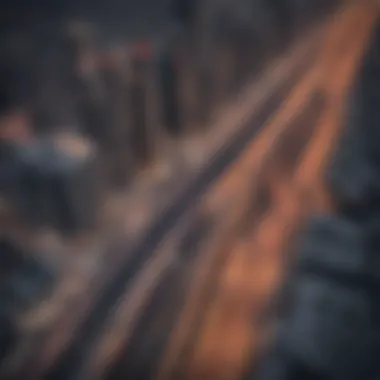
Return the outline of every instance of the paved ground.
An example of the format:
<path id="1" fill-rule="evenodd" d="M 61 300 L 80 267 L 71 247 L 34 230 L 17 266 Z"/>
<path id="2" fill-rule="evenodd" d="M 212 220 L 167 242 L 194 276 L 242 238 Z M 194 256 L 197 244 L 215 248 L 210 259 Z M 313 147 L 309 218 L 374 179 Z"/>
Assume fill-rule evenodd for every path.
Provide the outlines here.
<path id="1" fill-rule="evenodd" d="M 263 125 L 253 140 L 248 142 L 240 156 L 199 200 L 196 208 L 187 219 L 198 221 L 198 208 L 202 214 L 206 210 L 219 220 L 217 242 L 211 240 L 198 252 L 197 260 L 176 264 L 174 259 L 178 249 L 178 236 L 189 227 L 180 225 L 173 230 L 172 237 L 153 250 L 158 252 L 145 262 L 131 286 L 129 276 L 112 276 L 110 282 L 117 285 L 119 297 L 111 292 L 118 302 L 112 307 L 96 304 L 102 312 L 111 308 L 112 313 L 107 321 L 99 314 L 100 323 L 90 318 L 84 329 L 91 332 L 77 333 L 94 296 L 101 285 L 83 281 L 80 268 L 65 287 L 62 299 L 69 299 L 68 294 L 75 294 L 71 301 L 61 303 L 60 318 L 52 324 L 52 332 L 39 347 L 38 360 L 33 362 L 28 378 L 39 380 L 42 373 L 48 372 L 47 379 L 62 380 L 70 379 L 79 371 L 84 379 L 95 379 L 111 368 L 109 379 L 124 378 L 134 370 L 140 378 L 156 376 L 163 380 L 183 378 L 226 380 L 236 379 L 249 370 L 263 343 L 270 333 L 270 318 L 261 317 L 281 280 L 285 262 L 283 250 L 297 225 L 312 211 L 331 207 L 323 182 L 324 169 L 338 133 L 345 98 L 375 18 L 376 13 L 372 5 L 363 3 L 345 6 L 327 26 L 321 48 L 314 62 L 288 94 L 287 99 Z M 163 279 L 157 275 L 170 276 L 160 295 L 151 290 Z M 119 263 L 110 256 L 101 261 L 108 266 L 126 267 L 125 262 Z M 141 316 L 141 307 L 153 302 Z M 46 317 L 46 309 L 39 317 Z M 153 305 L 158 298 L 160 305 Z M 71 340 L 77 343 L 70 347 Z"/>
<path id="2" fill-rule="evenodd" d="M 264 214 L 227 254 L 226 260 L 217 276 L 214 294 L 210 298 L 206 309 L 202 314 L 200 326 L 187 339 L 193 343 L 186 359 L 186 371 L 191 379 L 237 379 L 241 373 L 250 368 L 249 364 L 258 352 L 263 341 L 270 333 L 270 326 L 267 320 L 262 320 L 260 316 L 268 301 L 281 280 L 284 263 L 284 249 L 296 225 L 310 212 L 331 207 L 329 200 L 323 185 L 324 169 L 339 130 L 345 95 L 356 69 L 374 20 L 374 13 L 371 6 L 355 5 L 349 7 L 341 13 L 326 34 L 325 43 L 314 69 L 308 73 L 290 95 L 288 102 L 278 113 L 274 120 L 252 144 L 233 172 L 221 181 L 227 183 L 237 176 L 238 169 L 242 174 L 246 165 L 257 166 L 261 159 L 261 153 L 271 149 L 273 142 L 272 133 L 277 133 L 287 116 L 296 113 L 300 106 L 306 103 L 315 89 L 322 90 L 326 97 L 326 106 L 317 119 L 317 126 L 294 171 L 290 173 L 283 170 L 281 161 L 275 161 L 266 176 L 269 192 L 272 199 L 270 207 Z M 161 379 L 167 379 L 171 369 L 176 368 L 175 361 L 179 355 L 173 348 L 161 375 Z M 176 336 L 180 343 L 173 336 L 173 347 L 185 346 L 187 340 L 179 338 L 187 335 L 183 333 Z M 179 329 L 191 325 L 184 323 Z M 316 122 L 311 118 L 309 124 Z M 184 320 L 189 317 L 184 313 Z M 305 123 L 304 128 L 310 127 Z"/>

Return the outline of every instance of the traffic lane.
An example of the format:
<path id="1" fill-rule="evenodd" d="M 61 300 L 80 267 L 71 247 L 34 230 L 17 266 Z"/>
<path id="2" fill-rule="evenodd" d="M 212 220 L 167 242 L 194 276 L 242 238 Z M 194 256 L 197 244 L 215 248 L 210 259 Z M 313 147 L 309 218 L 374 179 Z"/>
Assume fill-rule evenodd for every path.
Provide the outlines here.
<path id="1" fill-rule="evenodd" d="M 378 11 L 372 3 L 365 3 L 364 6 L 357 9 L 357 15 L 354 19 L 355 25 L 350 31 L 355 30 L 355 33 L 350 40 L 352 44 L 352 48 L 347 50 L 345 55 L 341 56 L 341 65 L 335 67 L 332 63 L 332 59 L 336 56 L 334 46 L 331 39 L 326 36 L 327 48 L 322 58 L 323 70 L 325 74 L 321 77 L 321 81 L 320 85 L 326 94 L 329 104 L 323 117 L 322 125 L 323 126 L 315 137 L 314 148 L 307 151 L 297 170 L 294 181 L 299 193 L 303 194 L 309 198 L 308 204 L 327 204 L 331 206 L 331 200 L 323 187 L 325 171 L 330 160 L 341 130 L 344 126 L 346 101 L 351 88 L 362 57 L 368 43 L 371 32 L 374 28 L 378 13 Z M 314 180 L 315 186 L 311 187 L 307 184 L 311 184 Z M 321 152 L 327 152 L 323 156 Z M 360 5 L 356 3 L 356 8 Z"/>
<path id="2" fill-rule="evenodd" d="M 339 131 L 339 120 L 341 113 L 343 96 L 347 89 L 346 84 L 351 82 L 358 60 L 362 53 L 370 30 L 366 25 L 372 25 L 375 18 L 367 13 L 356 30 L 357 35 L 345 60 L 336 70 L 328 71 L 332 74 L 322 77 L 326 82 L 327 91 L 331 91 L 330 104 L 310 145 L 299 168 L 296 172 L 295 179 L 290 180 L 286 186 L 282 181 L 278 182 L 280 201 L 271 216 L 262 222 L 259 230 L 254 236 L 252 245 L 240 243 L 237 249 L 240 254 L 233 252 L 231 256 L 238 262 L 241 261 L 241 251 L 245 251 L 247 258 L 244 265 L 229 263 L 231 268 L 241 268 L 233 276 L 229 275 L 230 290 L 226 290 L 224 285 L 216 298 L 210 311 L 206 314 L 203 334 L 199 344 L 195 350 L 193 361 L 190 367 L 191 378 L 204 378 L 233 379 L 242 370 L 249 351 L 253 352 L 259 348 L 263 338 L 269 331 L 262 328 L 261 324 L 255 328 L 252 324 L 252 315 L 257 316 L 263 309 L 269 297 L 280 283 L 285 262 L 282 255 L 292 231 L 301 220 L 301 216 L 306 216 L 303 207 L 311 204 L 313 210 L 329 206 L 317 196 L 323 186 L 321 174 Z M 248 298 L 241 296 L 247 294 L 248 284 L 244 279 L 251 278 L 251 289 L 262 290 L 251 297 L 251 313 L 246 311 L 250 309 Z M 297 195 L 306 192 L 314 194 L 314 201 L 301 202 Z M 232 308 L 241 312 L 235 315 L 235 320 L 228 317 Z M 247 262 L 254 255 L 254 265 L 250 267 Z M 231 347 L 233 340 L 224 338 L 235 336 L 235 345 Z M 230 293 L 237 296 L 232 302 Z M 223 325 L 224 317 L 228 322 Z M 287 209 L 282 211 L 286 203 Z M 334 49 L 327 49 L 328 53 Z M 247 335 L 253 339 L 246 339 Z M 231 281 L 232 276 L 236 282 Z M 234 331 L 231 335 L 228 331 Z"/>
<path id="3" fill-rule="evenodd" d="M 59 286 L 57 291 L 54 295 L 54 302 L 50 305 L 46 305 L 42 309 L 36 311 L 36 319 L 40 320 L 47 315 L 49 316 L 49 321 L 53 320 L 51 330 L 55 332 L 46 338 L 42 337 L 42 344 L 45 347 L 40 351 L 35 353 L 38 357 L 38 366 L 35 359 L 29 361 L 33 364 L 33 372 L 38 371 L 43 371 L 56 357 L 63 350 L 67 348 L 67 344 L 74 335 L 75 329 L 81 321 L 86 315 L 89 305 L 93 303 L 100 289 L 104 288 L 104 282 L 113 276 L 104 270 L 100 273 L 101 277 L 88 279 L 81 271 L 76 269 L 69 272 L 70 277 L 65 279 L 64 283 Z M 121 262 L 120 252 L 125 253 L 122 245 L 123 241 L 117 241 L 107 252 L 107 261 L 112 268 L 120 268 Z M 148 238 L 144 239 L 143 249 L 154 245 L 158 234 L 162 232 L 163 226 L 169 217 L 163 217 L 159 226 L 153 226 L 152 231 L 148 231 Z M 68 307 L 75 311 L 71 318 L 67 318 L 63 310 Z M 176 208 L 174 212 L 171 208 L 169 212 L 163 215 L 170 214 L 170 224 L 175 218 L 172 217 L 173 212 L 178 213 Z M 133 257 L 138 260 L 142 261 L 144 255 L 134 253 Z M 117 251 L 119 254 L 119 259 L 115 258 Z M 256 106 L 260 106 L 260 102 L 256 102 Z M 88 294 L 85 298 L 81 295 Z M 31 376 L 29 370 L 27 375 Z M 64 300 L 64 302 L 59 302 L 59 300 Z M 254 89 L 257 94 L 257 88 Z M 181 202 L 186 204 L 189 202 Z M 154 237 L 150 237 L 153 233 Z M 71 285 L 75 282 L 76 285 Z"/>
<path id="4" fill-rule="evenodd" d="M 235 182 L 234 180 L 233 182 Z M 231 183 L 231 182 L 230 181 L 230 183 Z"/>
<path id="5" fill-rule="evenodd" d="M 124 298 L 126 299 L 126 303 L 121 303 L 117 309 L 116 314 L 111 318 L 116 318 L 121 323 L 111 323 L 105 334 L 100 337 L 100 341 L 96 343 L 93 352 L 89 354 L 90 359 L 87 361 L 89 364 L 88 368 L 85 372 L 90 371 L 90 377 L 97 376 L 104 371 L 105 367 L 109 366 L 110 361 L 112 361 L 112 357 L 117 356 L 116 353 L 122 348 L 127 337 L 127 331 L 131 330 L 123 328 L 123 319 L 122 315 L 129 317 L 124 320 L 129 320 L 131 313 L 131 305 L 128 301 L 128 297 Z M 231 221 L 235 222 L 240 219 L 241 205 L 239 200 L 239 206 L 233 205 L 233 215 L 231 215 L 227 218 L 229 227 L 226 228 L 226 233 L 229 234 L 231 230 Z M 227 207 L 223 204 L 217 206 L 217 210 L 214 210 L 215 213 L 219 213 L 219 209 L 224 209 Z M 240 185 L 242 191 L 246 191 L 247 185 L 242 186 L 240 181 Z M 209 256 L 209 251 L 200 265 L 204 267 L 206 256 Z M 145 282 L 145 284 L 138 285 L 143 288 L 147 287 Z M 205 205 L 199 207 L 209 208 L 210 206 Z M 224 197 L 224 201 L 228 200 L 230 204 L 229 198 Z M 164 252 L 166 249 L 164 245 L 161 250 Z M 154 267 L 154 272 L 156 273 L 158 267 Z M 233 181 L 235 184 L 239 182 Z M 212 200 L 214 197 L 210 197 Z M 197 272 L 197 278 L 199 273 Z"/>
<path id="6" fill-rule="evenodd" d="M 193 327 L 198 317 L 199 309 L 203 309 L 202 296 L 204 290 L 211 286 L 210 281 L 214 280 L 225 258 L 230 252 L 228 247 L 235 242 L 237 237 L 241 234 L 241 224 L 252 196 L 256 192 L 255 187 L 258 183 L 257 179 L 263 171 L 264 164 L 269 158 L 272 152 L 271 147 L 275 146 L 279 135 L 286 132 L 288 125 L 283 120 L 291 122 L 297 113 L 313 94 L 308 92 L 318 81 L 318 72 L 313 68 L 295 88 L 281 109 L 245 151 L 242 156 L 213 188 L 204 200 L 205 204 L 212 209 L 222 208 L 224 204 L 229 204 L 233 199 L 232 206 L 235 213 L 236 227 L 227 246 L 225 245 L 223 250 L 213 252 L 214 257 L 210 258 L 205 251 L 206 262 L 201 265 L 206 275 L 200 278 L 197 276 L 187 303 L 180 316 L 179 321 L 173 332 L 159 372 L 159 377 L 167 379 L 182 365 L 182 357 L 186 361 L 186 353 L 190 341 L 194 338 Z"/>
<path id="7" fill-rule="evenodd" d="M 236 164 L 233 171 L 232 169 L 225 177 L 226 177 L 219 185 L 218 190 L 215 190 L 214 199 L 219 199 L 225 197 L 230 197 L 237 193 L 241 193 L 244 194 L 244 190 L 239 188 L 239 184 L 243 176 L 249 176 L 252 171 L 252 162 L 247 158 L 245 170 L 239 169 Z M 358 7 L 351 7 L 340 15 L 340 25 L 336 26 L 336 20 L 331 29 L 333 33 L 339 37 L 330 38 L 330 43 L 334 46 L 341 44 L 346 32 L 352 28 L 355 17 L 353 17 L 358 11 Z M 171 363 L 177 363 L 178 354 L 181 350 L 181 348 L 187 344 L 184 331 L 189 331 L 191 323 L 190 321 L 195 317 L 190 315 L 197 313 L 194 310 L 196 306 L 185 308 L 183 322 L 179 324 L 177 335 L 183 337 L 177 340 L 176 344 L 173 344 L 172 348 Z M 284 122 L 294 110 L 294 108 L 300 107 L 300 100 L 305 97 L 309 89 L 319 83 L 316 76 L 312 85 L 309 82 L 306 86 L 306 92 L 301 92 L 293 98 L 293 105 L 288 108 L 289 115 L 280 112 L 279 119 L 279 124 L 283 126 Z M 258 138 L 259 142 L 256 141 L 256 145 L 250 149 L 246 155 L 253 155 L 262 153 L 269 150 L 275 140 L 270 134 L 261 140 Z M 245 207 L 246 203 L 246 198 L 242 197 L 241 207 Z M 336 31 L 339 27 L 343 29 L 344 32 L 337 33 Z M 194 303 L 196 304 L 198 297 L 194 296 Z M 166 364 L 166 369 L 168 368 L 168 364 Z M 161 377 L 167 377 L 167 371 L 165 376 Z M 278 136 L 278 129 L 276 131 L 276 132 Z M 188 305 L 192 305 L 190 301 Z"/>
<path id="8" fill-rule="evenodd" d="M 119 348 L 123 341 L 122 337 L 124 333 L 121 333 L 121 330 L 117 328 L 118 324 L 114 324 L 115 328 L 112 328 L 113 333 L 107 328 L 105 336 L 106 341 L 113 343 L 106 344 L 101 336 L 100 341 L 102 343 L 96 343 L 96 346 L 94 346 L 94 354 L 96 358 L 102 357 L 101 359 L 97 360 L 88 360 L 88 363 L 95 363 L 91 366 L 98 369 L 93 373 L 99 373 L 99 368 L 103 366 L 103 368 L 109 364 L 108 357 L 109 359 L 109 351 L 110 353 L 109 346 L 114 347 L 115 343 Z M 123 303 L 120 313 L 125 313 L 129 306 Z M 99 352 L 107 352 L 107 355 L 102 356 Z M 232 218 L 236 220 L 236 217 Z M 92 355 L 90 352 L 90 358 Z M 102 347 L 104 348 L 97 348 Z"/>

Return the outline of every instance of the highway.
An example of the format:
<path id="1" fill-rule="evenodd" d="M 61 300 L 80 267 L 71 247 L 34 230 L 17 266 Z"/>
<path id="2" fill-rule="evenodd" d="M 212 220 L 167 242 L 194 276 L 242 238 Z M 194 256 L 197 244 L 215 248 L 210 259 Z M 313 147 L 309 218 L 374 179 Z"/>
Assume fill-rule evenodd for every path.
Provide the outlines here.
<path id="1" fill-rule="evenodd" d="M 56 292 L 54 305 L 39 307 L 33 320 L 42 320 L 50 314 L 49 327 L 36 341 L 39 349 L 32 352 L 26 365 L 9 379 L 51 380 L 92 379 L 155 378 L 159 379 L 230 380 L 248 376 L 270 338 L 273 325 L 272 305 L 290 258 L 292 237 L 302 223 L 311 213 L 332 208 L 333 204 L 324 185 L 324 175 L 344 120 L 345 101 L 377 15 L 377 10 L 371 2 L 363 1 L 346 4 L 299 44 L 300 48 L 288 53 L 288 61 L 268 69 L 268 76 L 249 87 L 238 103 L 222 112 L 218 122 L 219 138 L 215 138 L 215 128 L 202 136 L 195 135 L 181 146 L 184 152 L 196 152 L 190 173 L 194 173 L 163 201 L 154 198 L 158 223 L 150 227 L 147 219 L 139 229 L 147 234 L 134 233 L 139 238 L 123 250 L 118 246 L 100 261 L 104 266 L 95 279 L 87 279 L 79 269 L 67 276 Z M 118 233 L 130 236 L 129 221 L 136 217 L 133 210 Z M 137 200 L 136 205 L 143 205 L 149 192 Z M 143 192 L 141 184 L 131 191 Z M 191 240 L 200 241 L 195 247 L 191 247 Z M 167 207 L 169 197 L 173 206 Z M 184 187 L 189 189 L 182 195 Z"/>
<path id="2" fill-rule="evenodd" d="M 183 378 L 196 379 L 237 379 L 241 373 L 251 369 L 251 363 L 270 334 L 272 321 L 261 317 L 271 297 L 281 282 L 284 267 L 287 263 L 290 239 L 298 224 L 310 213 L 332 208 L 332 203 L 323 185 L 324 171 L 334 148 L 334 142 L 339 134 L 346 96 L 375 20 L 376 13 L 371 6 L 357 4 L 346 9 L 338 16 L 326 33 L 325 42 L 314 68 L 291 93 L 289 99 L 272 122 L 251 145 L 231 176 L 237 176 L 237 170 L 245 171 L 244 165 L 250 165 L 251 170 L 258 165 L 262 165 L 262 153 L 272 150 L 276 151 L 274 139 L 289 114 L 294 114 L 306 103 L 315 90 L 321 91 L 325 98 L 325 105 L 320 113 L 306 121 L 303 127 L 309 128 L 316 123 L 312 136 L 304 147 L 301 157 L 290 170 L 281 166 L 286 158 L 275 154 L 275 158 L 258 181 L 268 181 L 268 189 L 271 200 L 268 209 L 245 232 L 231 250 L 227 250 L 225 259 L 213 281 L 213 291 L 198 318 L 197 328 L 185 334 L 180 330 L 192 325 L 184 311 L 184 325 L 179 324 L 177 337 L 173 337 L 173 345 L 160 374 L 161 379 L 176 378 L 172 375 L 180 369 Z M 177 368 L 182 346 L 188 351 L 181 364 L 182 369 Z M 226 175 L 224 180 L 226 184 L 234 180 Z M 260 208 L 260 197 L 255 207 Z M 190 341 L 191 348 L 186 348 Z"/>

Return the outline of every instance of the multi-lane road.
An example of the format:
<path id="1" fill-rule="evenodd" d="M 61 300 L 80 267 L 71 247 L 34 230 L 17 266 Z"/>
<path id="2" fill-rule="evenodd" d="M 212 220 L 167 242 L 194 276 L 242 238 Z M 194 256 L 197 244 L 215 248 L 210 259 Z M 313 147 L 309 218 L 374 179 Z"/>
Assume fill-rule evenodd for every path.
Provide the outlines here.
<path id="1" fill-rule="evenodd" d="M 291 253 L 289 246 L 291 236 L 297 225 L 310 213 L 332 207 L 332 203 L 324 186 L 324 174 L 340 130 L 344 125 L 344 110 L 346 97 L 376 17 L 373 7 L 366 4 L 357 4 L 348 7 L 336 17 L 324 36 L 324 43 L 314 66 L 291 92 L 287 101 L 262 132 L 250 145 L 243 156 L 230 173 L 225 175 L 215 192 L 235 181 L 239 171 L 242 178 L 246 169 L 260 172 L 254 192 L 265 182 L 267 194 L 264 198 L 257 195 L 255 207 L 255 217 L 250 219 L 250 224 L 232 247 L 225 250 L 225 259 L 208 286 L 213 286 L 213 291 L 190 323 L 188 313 L 191 308 L 183 313 L 182 323 L 178 324 L 177 335 L 173 334 L 172 341 L 160 373 L 161 379 L 176 378 L 173 374 L 178 370 L 178 361 L 185 350 L 187 355 L 180 361 L 182 378 L 231 380 L 252 369 L 252 364 L 259 353 L 271 330 L 271 319 L 264 314 L 276 289 L 281 282 L 284 267 Z M 283 143 L 274 141 L 284 127 L 289 129 L 290 136 Z M 305 141 L 297 123 L 299 117 L 303 130 L 310 130 L 310 137 Z M 268 151 L 272 151 L 273 159 L 263 160 Z M 195 302 L 199 302 L 205 289 L 200 289 Z M 294 154 L 297 149 L 301 150 L 296 158 Z M 292 136 L 291 128 L 298 130 Z M 297 116 L 306 111 L 305 116 Z"/>
<path id="2" fill-rule="evenodd" d="M 210 132 L 188 140 L 181 148 L 195 159 L 191 172 L 198 174 L 182 186 L 189 189 L 168 210 L 164 210 L 158 224 L 153 226 L 136 244 L 130 244 L 128 254 L 120 255 L 120 246 L 103 258 L 104 268 L 99 277 L 88 282 L 79 268 L 71 274 L 53 295 L 55 301 L 41 306 L 30 320 L 41 321 L 50 327 L 33 341 L 38 350 L 31 350 L 30 360 L 20 373 L 16 371 L 15 378 L 67 380 L 72 378 L 95 379 L 135 378 L 232 380 L 249 373 L 271 331 L 270 305 L 283 274 L 288 258 L 290 237 L 305 217 L 315 210 L 333 207 L 323 184 L 324 173 L 343 121 L 345 100 L 377 15 L 376 8 L 369 2 L 348 2 L 323 24 L 308 33 L 297 46 L 269 68 L 255 84 L 248 88 L 237 104 L 227 107 L 216 120 L 218 137 L 212 127 Z M 130 219 L 136 218 L 131 208 Z M 205 166 L 204 175 L 199 169 Z M 123 226 L 128 229 L 128 220 Z"/>

